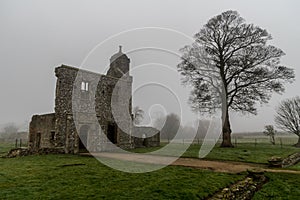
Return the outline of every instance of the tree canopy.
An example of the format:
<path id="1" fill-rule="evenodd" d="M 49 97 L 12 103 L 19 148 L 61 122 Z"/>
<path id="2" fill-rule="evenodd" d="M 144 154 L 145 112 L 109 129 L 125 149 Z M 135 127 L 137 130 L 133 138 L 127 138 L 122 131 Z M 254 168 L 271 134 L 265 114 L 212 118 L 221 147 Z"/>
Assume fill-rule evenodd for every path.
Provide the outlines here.
<path id="1" fill-rule="evenodd" d="M 275 136 L 276 130 L 275 130 L 273 125 L 266 125 L 265 127 L 265 131 L 263 131 L 264 134 L 270 137 L 270 141 L 274 146 L 275 144 Z"/>
<path id="2" fill-rule="evenodd" d="M 300 147 L 300 96 L 299 98 L 298 96 L 293 98 L 282 101 L 279 105 L 276 110 L 277 113 L 275 117 L 275 122 L 278 127 L 283 130 L 287 131 L 296 135 L 299 137 L 298 142 L 295 146 Z"/>
<path id="3" fill-rule="evenodd" d="M 269 101 L 273 92 L 281 93 L 284 92 L 284 83 L 288 82 L 292 82 L 295 76 L 293 69 L 280 64 L 280 60 L 284 53 L 282 50 L 272 45 L 266 43 L 272 39 L 270 34 L 266 30 L 252 24 L 247 24 L 238 12 L 229 10 L 218 15 L 210 19 L 194 37 L 196 42 L 181 49 L 182 54 L 181 61 L 178 65 L 179 71 L 184 78 L 182 83 L 191 85 L 193 88 L 190 98 L 190 103 L 194 111 L 212 113 L 218 108 L 222 107 L 222 117 L 224 122 L 223 129 L 223 141 L 221 146 L 228 147 L 232 147 L 230 134 L 231 130 L 229 118 L 229 110 L 246 113 L 257 114 L 256 102 L 265 103 Z"/>
<path id="4" fill-rule="evenodd" d="M 144 112 L 139 106 L 135 106 L 133 109 L 133 121 L 135 125 L 139 125 L 142 121 L 144 117 Z"/>
<path id="5" fill-rule="evenodd" d="M 180 126 L 181 123 L 180 118 L 177 114 L 173 113 L 171 113 L 166 116 L 163 116 L 156 119 L 154 123 L 154 127 L 160 130 L 160 135 L 161 139 L 165 139 L 172 140 L 175 136 L 179 130 Z"/>

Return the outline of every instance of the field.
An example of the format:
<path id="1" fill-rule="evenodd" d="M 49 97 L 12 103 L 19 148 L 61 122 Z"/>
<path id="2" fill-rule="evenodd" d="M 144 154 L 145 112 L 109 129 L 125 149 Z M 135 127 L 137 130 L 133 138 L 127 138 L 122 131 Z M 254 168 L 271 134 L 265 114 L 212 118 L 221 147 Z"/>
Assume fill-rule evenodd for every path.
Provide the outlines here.
<path id="1" fill-rule="evenodd" d="M 260 163 L 264 164 L 268 163 L 268 159 L 269 159 L 273 156 L 286 157 L 289 155 L 299 151 L 299 149 L 291 146 L 285 146 L 282 148 L 269 144 L 258 144 L 261 146 L 256 146 L 256 147 L 252 144 L 245 143 L 234 148 L 229 148 L 223 149 L 225 148 L 216 147 L 207 155 L 206 159 L 219 160 L 225 160 L 236 161 L 256 163 Z M 198 155 L 199 147 L 198 145 L 194 145 L 190 147 L 190 149 L 182 156 L 189 157 L 197 157 Z"/>
<path id="2" fill-rule="evenodd" d="M 141 174 L 129 174 L 111 169 L 101 164 L 95 159 L 91 157 L 82 157 L 74 155 L 45 155 L 43 156 L 32 156 L 9 159 L 1 159 L 0 172 L 0 199 L 98 199 L 102 198 L 111 199 L 196 199 L 203 198 L 232 183 L 244 177 L 244 175 L 236 175 L 206 171 L 182 167 L 168 167 L 154 172 Z"/>
<path id="3" fill-rule="evenodd" d="M 236 181 L 244 178 L 245 174 L 232 175 L 232 174 L 219 173 L 183 167 L 177 167 L 171 166 L 154 172 L 142 174 L 129 174 L 113 170 L 103 165 L 91 157 L 82 157 L 74 155 L 44 155 L 42 156 L 32 156 L 10 159 L 1 159 L 0 172 L 0 199 L 100 199 L 100 198 L 113 199 L 202 199 L 224 187 L 229 185 Z M 300 185 L 299 181 L 300 175 L 276 173 L 267 173 L 270 180 L 255 196 L 254 199 L 296 199 L 300 194 Z"/>
<path id="4" fill-rule="evenodd" d="M 102 164 L 92 157 L 85 157 L 74 155 L 43 155 L 39 156 L 31 156 L 8 159 L 0 158 L 0 199 L 202 199 L 235 182 L 244 178 L 247 173 L 235 174 L 219 173 L 206 170 L 195 169 L 187 167 L 169 166 L 157 171 L 148 173 L 134 174 L 126 173 L 114 170 Z M 266 163 L 271 156 L 279 156 L 284 157 L 295 152 L 299 152 L 299 148 L 292 147 L 291 145 L 272 145 L 268 143 L 260 143 L 254 144 L 245 141 L 244 143 L 240 143 L 236 148 L 221 148 L 217 145 L 205 159 L 218 160 L 227 160 L 258 163 Z M 300 194 L 300 175 L 296 174 L 280 173 L 266 173 L 270 180 L 260 191 L 255 194 L 254 199 L 297 199 Z M 196 144 L 192 144 L 183 157 L 198 157 L 198 153 L 200 145 Z M 14 145 L 8 144 L 0 144 L 0 155 L 9 150 Z M 135 149 L 134 152 L 144 152 L 156 150 L 158 148 L 151 148 L 147 149 Z M 289 168 L 293 170 L 300 170 L 300 163 Z"/>
<path id="5" fill-rule="evenodd" d="M 283 200 L 298 200 L 300 195 L 300 175 L 291 174 L 285 173 L 266 173 L 267 177 L 269 177 L 269 182 L 264 185 L 262 189 L 255 194 L 253 199 L 256 200 L 268 199 Z"/>
<path id="6" fill-rule="evenodd" d="M 0 157 L 6 154 L 7 154 L 7 153 L 10 149 L 14 148 L 14 145 L 11 143 L 0 143 Z"/>
<path id="7" fill-rule="evenodd" d="M 298 170 L 300 170 L 300 163 L 295 164 L 297 165 L 291 166 L 290 165 L 289 169 Z"/>
<path id="8" fill-rule="evenodd" d="M 292 146 L 294 144 L 297 142 L 297 138 L 295 137 L 288 136 L 277 138 L 278 141 L 282 140 L 282 144 L 278 143 L 275 145 L 270 144 L 268 138 L 264 136 L 257 137 L 252 137 L 248 136 L 248 137 L 239 138 L 237 145 L 233 148 L 220 148 L 220 142 L 217 143 L 213 149 L 205 158 L 209 160 L 224 160 L 245 162 L 267 164 L 269 159 L 273 156 L 284 157 L 300 151 L 300 149 Z M 182 157 L 198 158 L 201 142 L 200 140 L 200 146 L 197 141 L 193 141 L 191 145 Z M 160 148 L 154 147 L 156 148 L 140 149 L 135 149 L 132 151 L 140 153 L 156 150 Z M 178 145 L 180 145 L 182 141 L 178 141 Z M 162 143 L 162 146 L 168 144 L 166 143 Z M 185 143 L 189 141 L 186 139 Z"/>

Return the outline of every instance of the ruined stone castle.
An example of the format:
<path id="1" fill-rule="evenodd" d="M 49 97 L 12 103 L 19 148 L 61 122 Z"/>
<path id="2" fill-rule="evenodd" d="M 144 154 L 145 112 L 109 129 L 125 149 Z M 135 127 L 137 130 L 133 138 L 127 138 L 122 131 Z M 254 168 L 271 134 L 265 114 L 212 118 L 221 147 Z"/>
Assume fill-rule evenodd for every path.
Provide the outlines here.
<path id="1" fill-rule="evenodd" d="M 29 149 L 33 151 L 38 151 L 45 148 L 55 149 L 59 149 L 66 153 L 76 153 L 88 150 L 94 152 L 111 150 L 112 148 L 117 147 L 124 149 L 147 146 L 159 146 L 160 140 L 160 136 L 159 131 L 151 127 L 137 127 L 132 124 L 132 84 L 133 78 L 129 75 L 130 59 L 123 53 L 120 46 L 120 50 L 110 58 L 110 67 L 105 75 L 65 65 L 60 66 L 55 69 L 55 74 L 57 78 L 56 84 L 55 107 L 55 113 L 40 115 L 34 115 L 30 123 L 29 132 Z M 113 110 L 112 105 L 117 105 L 117 112 Z"/>

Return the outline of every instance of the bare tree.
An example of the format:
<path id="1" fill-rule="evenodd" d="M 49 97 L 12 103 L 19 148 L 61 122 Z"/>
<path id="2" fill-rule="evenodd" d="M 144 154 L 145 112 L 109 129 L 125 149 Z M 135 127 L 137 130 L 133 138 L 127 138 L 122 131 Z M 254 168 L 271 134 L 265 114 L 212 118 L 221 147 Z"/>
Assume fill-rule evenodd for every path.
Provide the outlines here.
<path id="1" fill-rule="evenodd" d="M 263 133 L 271 138 L 270 139 L 271 144 L 275 145 L 275 138 L 276 130 L 275 130 L 273 125 L 266 125 L 265 127 L 265 131 Z"/>
<path id="2" fill-rule="evenodd" d="M 10 123 L 6 124 L 3 128 L 2 138 L 3 136 L 3 138 L 12 139 L 16 139 L 18 131 L 19 131 L 19 127 L 14 123 Z"/>
<path id="3" fill-rule="evenodd" d="M 282 50 L 266 43 L 273 38 L 266 30 L 252 24 L 247 24 L 243 18 L 235 11 L 227 11 L 210 19 L 199 32 L 195 34 L 195 41 L 192 45 L 186 46 L 181 49 L 182 54 L 181 61 L 178 65 L 179 71 L 184 78 L 183 83 L 191 85 L 193 89 L 191 93 L 190 102 L 194 111 L 212 113 L 218 108 L 222 108 L 223 130 L 223 136 L 222 147 L 233 147 L 231 140 L 231 132 L 229 110 L 245 113 L 257 114 L 257 110 L 255 106 L 257 102 L 264 103 L 268 102 L 271 97 L 272 92 L 280 93 L 284 92 L 284 82 L 292 82 L 295 76 L 293 69 L 280 65 L 280 58 L 285 54 Z"/>
<path id="4" fill-rule="evenodd" d="M 210 123 L 210 121 L 208 120 L 198 120 L 200 121 L 196 121 L 197 129 L 197 133 L 196 138 L 199 139 L 204 139 L 207 133 Z"/>
<path id="5" fill-rule="evenodd" d="M 277 126 L 281 129 L 286 131 L 297 135 L 298 136 L 298 140 L 297 144 L 295 144 L 296 147 L 300 147 L 300 96 L 299 98 L 298 96 L 293 98 L 282 101 L 279 105 L 276 110 L 277 113 L 275 117 L 275 122 Z"/>
<path id="6" fill-rule="evenodd" d="M 180 117 L 172 112 L 165 117 L 157 118 L 154 123 L 154 127 L 160 130 L 160 134 L 162 139 L 168 139 L 168 141 L 174 138 L 180 127 Z"/>
<path id="7" fill-rule="evenodd" d="M 193 136 L 196 132 L 196 130 L 193 126 L 187 125 L 183 126 L 181 126 L 180 129 L 182 137 L 182 139 L 186 139 L 190 140 L 195 138 Z"/>
<path id="8" fill-rule="evenodd" d="M 144 112 L 139 106 L 135 106 L 137 107 L 134 107 L 133 112 L 133 120 L 134 124 L 139 125 L 142 121 L 144 117 Z"/>

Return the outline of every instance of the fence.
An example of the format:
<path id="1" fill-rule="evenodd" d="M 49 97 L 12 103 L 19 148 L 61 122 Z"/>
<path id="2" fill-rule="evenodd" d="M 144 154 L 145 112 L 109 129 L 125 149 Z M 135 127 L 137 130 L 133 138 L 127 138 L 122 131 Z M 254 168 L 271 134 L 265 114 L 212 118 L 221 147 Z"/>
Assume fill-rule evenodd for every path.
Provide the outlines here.
<path id="1" fill-rule="evenodd" d="M 260 144 L 270 144 L 271 146 L 270 138 L 267 136 L 234 136 L 230 139 L 232 140 L 232 144 L 237 147 L 240 145 L 247 144 L 251 144 L 256 147 Z M 275 146 L 282 146 L 280 147 L 286 146 L 290 146 L 296 144 L 298 140 L 298 137 L 294 136 L 278 136 L 276 137 L 275 138 Z M 196 144 L 200 145 L 202 144 L 204 139 L 198 138 L 194 138 L 196 139 L 177 139 L 175 140 L 161 139 L 162 144 L 163 143 L 168 143 L 172 141 L 172 142 L 180 144 Z M 211 141 L 217 144 L 221 144 L 222 140 L 221 138 L 219 139 L 214 139 L 214 141 Z"/>
<path id="2" fill-rule="evenodd" d="M 251 144 L 252 144 L 255 146 L 259 145 L 260 144 L 271 144 L 270 139 L 269 137 L 265 136 L 258 136 L 254 137 L 234 137 L 233 136 L 232 141 L 235 146 L 241 145 L 246 143 Z M 297 143 L 298 139 L 297 137 L 289 136 L 278 136 L 276 137 L 275 138 L 275 145 L 285 146 L 289 146 Z"/>
<path id="3" fill-rule="evenodd" d="M 27 147 L 28 143 L 28 141 L 23 139 L 24 140 L 20 139 L 16 139 L 15 142 L 15 148 L 18 148 Z"/>

